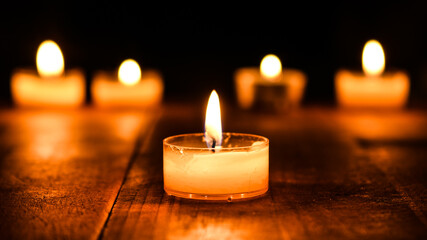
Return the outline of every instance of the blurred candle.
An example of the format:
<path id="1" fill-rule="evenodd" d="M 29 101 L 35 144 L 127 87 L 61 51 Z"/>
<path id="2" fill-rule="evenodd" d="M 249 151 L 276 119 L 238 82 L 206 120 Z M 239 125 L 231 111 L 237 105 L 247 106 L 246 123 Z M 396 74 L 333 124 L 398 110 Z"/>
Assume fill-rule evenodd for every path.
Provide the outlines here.
<path id="1" fill-rule="evenodd" d="M 127 107 L 140 107 L 149 108 L 158 106 L 161 103 L 163 94 L 163 82 L 159 72 L 152 70 L 147 70 L 142 73 L 139 65 L 134 59 L 126 59 L 120 66 L 116 74 L 105 72 L 100 72 L 94 77 L 91 89 L 94 104 L 99 107 L 110 107 L 114 108 Z"/>
<path id="2" fill-rule="evenodd" d="M 14 103 L 19 106 L 46 107 L 76 107 L 82 105 L 85 99 L 85 80 L 82 71 L 75 69 L 69 70 L 64 73 L 64 60 L 59 46 L 54 42 L 50 40 L 45 40 L 39 47 L 37 52 L 36 61 L 38 74 L 34 70 L 28 69 L 16 69 L 12 75 L 11 82 L 11 90 Z"/>
<path id="3" fill-rule="evenodd" d="M 364 74 L 360 72 L 351 72 L 347 70 L 342 70 L 338 71 L 335 77 L 335 86 L 336 94 L 339 105 L 343 107 L 360 108 L 401 108 L 405 106 L 409 93 L 410 81 L 408 75 L 402 71 L 392 72 L 387 72 L 383 73 L 385 68 L 385 61 L 384 52 L 380 43 L 375 40 L 370 40 L 365 44 L 362 56 L 362 62 Z"/>
<path id="4" fill-rule="evenodd" d="M 272 54 L 264 56 L 259 68 L 253 67 L 247 67 L 238 69 L 235 73 L 234 78 L 238 105 L 244 109 L 249 109 L 255 106 L 260 105 L 264 107 L 279 108 L 291 107 L 298 106 L 302 100 L 306 83 L 306 77 L 301 71 L 294 69 L 284 69 L 282 72 L 282 65 L 279 58 Z"/>

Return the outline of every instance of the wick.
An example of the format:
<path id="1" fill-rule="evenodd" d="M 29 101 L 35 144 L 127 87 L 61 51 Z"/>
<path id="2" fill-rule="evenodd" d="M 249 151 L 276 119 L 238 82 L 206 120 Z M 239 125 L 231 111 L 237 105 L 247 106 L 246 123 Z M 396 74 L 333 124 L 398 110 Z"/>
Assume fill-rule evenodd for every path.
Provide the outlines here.
<path id="1" fill-rule="evenodd" d="M 212 146 L 213 150 L 212 148 L 212 152 L 216 153 L 215 152 L 215 149 L 216 141 L 217 140 L 213 139 Z"/>

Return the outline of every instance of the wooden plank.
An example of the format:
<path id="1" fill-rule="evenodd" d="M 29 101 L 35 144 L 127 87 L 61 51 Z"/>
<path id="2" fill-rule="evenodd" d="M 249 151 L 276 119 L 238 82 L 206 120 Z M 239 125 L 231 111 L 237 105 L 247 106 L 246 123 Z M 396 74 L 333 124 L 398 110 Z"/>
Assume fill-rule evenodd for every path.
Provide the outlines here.
<path id="1" fill-rule="evenodd" d="M 162 140 L 169 134 L 173 135 L 183 133 L 190 131 L 194 131 L 194 122 L 203 122 L 200 111 L 179 105 L 173 105 L 163 110 L 163 118 L 157 126 L 152 139 L 148 140 L 149 144 L 143 145 L 126 179 L 125 185 L 122 188 L 109 220 L 102 238 L 109 239 L 153 238 L 156 220 L 159 216 L 168 216 L 161 213 L 161 208 L 169 204 L 159 204 L 164 201 L 173 203 L 173 199 L 165 195 L 163 190 L 162 173 Z"/>
<path id="2" fill-rule="evenodd" d="M 362 152 L 378 169 L 384 173 L 389 182 L 393 184 L 396 190 L 407 203 L 423 224 L 427 227 L 427 205 L 424 200 L 427 199 L 427 177 L 424 172 L 427 168 L 427 125 L 427 120 L 423 112 L 411 110 L 413 111 L 405 111 L 398 114 L 394 112 L 389 112 L 377 114 L 367 113 L 361 115 L 358 119 L 350 118 L 343 118 L 344 124 L 354 135 Z"/>
<path id="3" fill-rule="evenodd" d="M 284 207 L 288 204 L 295 207 L 297 217 L 288 221 L 281 221 L 284 225 L 296 222 L 305 227 L 306 231 L 296 231 L 291 227 L 286 234 L 292 238 L 341 239 L 352 238 L 393 239 L 397 238 L 414 239 L 427 235 L 425 227 L 420 220 L 408 205 L 408 201 L 401 197 L 393 184 L 376 165 L 372 163 L 357 143 L 354 132 L 346 131 L 347 125 L 339 121 L 346 113 L 333 110 L 321 109 L 311 109 L 307 111 L 293 113 L 274 121 L 267 117 L 258 117 L 260 122 L 268 122 L 268 134 L 272 142 L 270 159 L 276 156 L 281 156 L 282 161 L 271 163 L 270 168 L 272 185 L 276 182 L 281 183 L 278 194 L 274 194 L 275 187 L 271 186 L 272 196 L 276 196 L 276 203 L 283 200 L 286 204 L 279 204 L 279 213 L 283 213 L 279 219 L 289 219 L 289 211 Z M 358 114 L 354 114 L 348 119 L 357 119 Z M 389 123 L 389 130 L 393 131 L 394 125 Z M 388 119 L 393 122 L 397 119 Z M 403 135 L 409 132 L 402 131 Z M 400 113 L 395 116 L 400 118 Z"/>
<path id="4" fill-rule="evenodd" d="M 128 111 L 100 112 L 93 109 L 85 109 L 73 111 L 39 110 L 23 110 L 11 109 L 0 112 L 0 226 L 0 236 L 5 239 L 49 239 L 53 238 L 80 239 L 96 239 L 100 233 L 114 202 L 122 182 L 138 137 L 144 136 L 152 123 L 154 114 Z"/>
<path id="5" fill-rule="evenodd" d="M 418 239 L 427 237 L 427 230 L 423 222 L 410 206 L 408 201 L 396 190 L 396 186 L 359 146 L 355 132 L 350 130 L 342 118 L 343 113 L 328 109 L 307 109 L 280 116 L 239 112 L 232 109 L 225 112 L 224 130 L 231 130 L 237 132 L 249 132 L 266 136 L 270 139 L 270 191 L 264 196 L 250 201 L 226 203 L 215 203 L 183 199 L 167 196 L 162 189 L 162 146 L 161 141 L 164 137 L 178 133 L 202 131 L 203 123 L 200 109 L 175 112 L 176 106 L 170 106 L 165 113 L 151 141 L 153 145 L 150 149 L 141 150 L 119 195 L 111 216 L 107 224 L 103 238 L 110 239 L 241 239 Z M 411 174 L 412 169 L 402 170 L 404 174 Z"/>

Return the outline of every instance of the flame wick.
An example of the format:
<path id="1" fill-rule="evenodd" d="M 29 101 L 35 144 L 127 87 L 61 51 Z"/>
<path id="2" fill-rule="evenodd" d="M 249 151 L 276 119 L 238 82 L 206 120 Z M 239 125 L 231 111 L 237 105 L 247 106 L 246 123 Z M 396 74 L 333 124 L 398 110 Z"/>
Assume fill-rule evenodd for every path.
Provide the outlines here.
<path id="1" fill-rule="evenodd" d="M 384 70 L 385 66 L 385 60 L 384 51 L 380 43 L 376 40 L 369 40 L 365 45 L 362 54 L 362 67 L 365 74 L 372 77 L 376 77 L 382 74 Z"/>
<path id="2" fill-rule="evenodd" d="M 278 81 L 280 76 L 282 72 L 282 67 L 280 59 L 275 55 L 273 54 L 267 54 L 262 60 L 260 66 L 260 70 L 261 74 L 266 80 L 271 81 Z"/>
<path id="3" fill-rule="evenodd" d="M 53 77 L 59 77 L 63 74 L 64 70 L 64 59 L 61 51 L 58 45 L 54 41 L 50 40 L 44 40 L 40 45 L 37 51 L 36 60 L 37 70 L 40 76 L 48 78 Z"/>
<path id="4" fill-rule="evenodd" d="M 205 128 L 205 140 L 208 148 L 216 149 L 220 147 L 222 142 L 222 130 L 221 121 L 220 104 L 218 95 L 214 89 L 211 94 L 209 99 L 208 104 L 206 111 Z"/>
<path id="5" fill-rule="evenodd" d="M 211 145 L 212 149 L 212 153 L 213 151 L 215 154 L 215 149 L 216 141 L 214 138 L 212 141 L 212 147 Z"/>
<path id="6" fill-rule="evenodd" d="M 132 86 L 140 82 L 141 78 L 141 70 L 139 65 L 135 60 L 131 59 L 125 59 L 121 64 L 119 68 L 118 75 L 119 81 L 123 84 L 127 86 Z"/>

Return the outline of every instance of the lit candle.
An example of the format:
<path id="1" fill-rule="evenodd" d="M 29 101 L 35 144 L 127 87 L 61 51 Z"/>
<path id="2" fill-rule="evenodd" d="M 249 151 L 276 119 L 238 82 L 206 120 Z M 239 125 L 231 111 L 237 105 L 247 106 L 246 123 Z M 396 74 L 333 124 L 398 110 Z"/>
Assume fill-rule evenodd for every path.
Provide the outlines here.
<path id="1" fill-rule="evenodd" d="M 272 54 L 270 54 L 265 56 L 262 60 L 259 68 L 253 67 L 240 68 L 236 71 L 234 76 L 236 92 L 238 103 L 239 106 L 244 109 L 249 109 L 253 107 L 269 107 L 275 109 L 279 109 L 298 106 L 302 100 L 306 83 L 306 78 L 305 74 L 298 70 L 294 69 L 284 69 L 282 72 L 282 66 L 279 58 Z"/>
<path id="2" fill-rule="evenodd" d="M 64 73 L 64 60 L 59 46 L 54 42 L 50 40 L 45 40 L 39 47 L 37 52 L 36 61 L 38 74 L 34 70 L 28 69 L 18 69 L 12 74 L 11 83 L 11 90 L 14 103 L 19 106 L 26 106 L 39 107 L 43 106 L 58 107 L 76 107 L 82 105 L 85 99 L 85 82 L 84 75 L 80 70 L 76 69 L 69 70 Z"/>
<path id="3" fill-rule="evenodd" d="M 268 189 L 269 159 L 269 142 L 267 138 L 251 134 L 235 133 L 222 133 L 219 100 L 217 93 L 213 91 L 210 97 L 206 114 L 205 133 L 184 134 L 169 137 L 163 140 L 164 188 L 168 194 L 180 197 L 187 198 L 213 200 L 228 200 L 250 198 L 264 194 Z"/>
<path id="4" fill-rule="evenodd" d="M 126 59 L 120 66 L 116 74 L 105 72 L 100 72 L 94 77 L 91 89 L 93 101 L 96 106 L 103 107 L 143 107 L 148 108 L 157 106 L 161 103 L 163 94 L 163 82 L 161 76 L 157 71 L 151 70 L 144 71 L 142 75 L 139 64 L 134 59 Z"/>
<path id="5" fill-rule="evenodd" d="M 362 56 L 362 62 L 364 74 L 360 72 L 351 72 L 347 70 L 338 71 L 335 77 L 335 82 L 336 94 L 339 105 L 344 107 L 361 108 L 400 108 L 406 105 L 409 92 L 410 81 L 408 75 L 401 71 L 383 73 L 385 66 L 385 59 L 383 50 L 381 44 L 375 40 L 370 40 L 365 44 Z"/>

